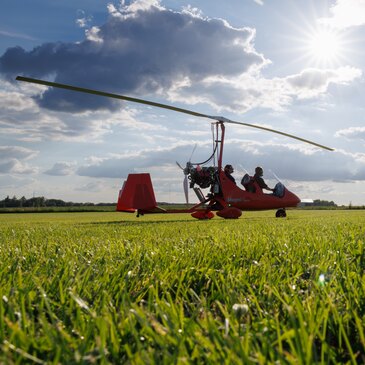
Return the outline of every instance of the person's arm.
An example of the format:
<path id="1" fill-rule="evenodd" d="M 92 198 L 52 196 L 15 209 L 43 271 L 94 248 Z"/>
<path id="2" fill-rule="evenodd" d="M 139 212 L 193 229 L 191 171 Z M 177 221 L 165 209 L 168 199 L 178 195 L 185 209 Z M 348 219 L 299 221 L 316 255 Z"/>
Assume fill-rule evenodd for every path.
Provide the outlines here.
<path id="1" fill-rule="evenodd" d="M 257 180 L 257 182 L 261 189 L 265 189 L 268 190 L 273 191 L 273 189 L 269 188 L 265 182 L 263 178 L 259 177 L 255 179 Z"/>

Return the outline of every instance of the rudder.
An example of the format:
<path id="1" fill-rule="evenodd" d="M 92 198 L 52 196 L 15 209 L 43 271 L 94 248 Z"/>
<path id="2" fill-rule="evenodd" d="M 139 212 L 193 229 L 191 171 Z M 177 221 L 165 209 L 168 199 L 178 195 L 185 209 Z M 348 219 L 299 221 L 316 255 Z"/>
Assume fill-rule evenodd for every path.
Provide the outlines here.
<path id="1" fill-rule="evenodd" d="M 122 188 L 119 193 L 118 201 L 116 210 L 124 212 L 135 212 L 136 210 L 148 212 L 154 210 L 157 206 L 154 192 L 150 175 L 149 173 L 141 173 L 139 174 L 129 174 L 126 181 L 124 183 Z"/>

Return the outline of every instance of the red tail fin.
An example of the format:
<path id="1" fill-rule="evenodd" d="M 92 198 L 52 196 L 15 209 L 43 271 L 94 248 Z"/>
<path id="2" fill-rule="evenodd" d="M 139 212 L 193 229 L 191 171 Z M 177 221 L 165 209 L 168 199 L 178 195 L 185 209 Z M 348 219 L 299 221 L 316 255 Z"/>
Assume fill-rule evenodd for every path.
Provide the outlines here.
<path id="1" fill-rule="evenodd" d="M 153 188 L 150 176 L 150 174 L 146 173 L 142 173 L 140 174 L 129 174 L 128 177 L 119 193 L 119 196 L 116 210 L 126 212 L 134 212 L 138 210 L 149 212 L 157 207 Z"/>

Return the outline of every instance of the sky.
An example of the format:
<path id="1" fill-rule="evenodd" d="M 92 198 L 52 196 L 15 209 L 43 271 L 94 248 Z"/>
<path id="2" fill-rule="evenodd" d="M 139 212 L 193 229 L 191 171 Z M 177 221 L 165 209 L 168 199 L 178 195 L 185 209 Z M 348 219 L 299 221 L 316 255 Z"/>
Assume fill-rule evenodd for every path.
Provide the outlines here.
<path id="1" fill-rule="evenodd" d="M 0 198 L 41 196 L 79 202 L 116 202 L 120 187 L 129 173 L 150 172 L 157 201 L 184 202 L 183 175 L 175 161 L 183 165 L 190 159 L 194 162 L 204 161 L 212 152 L 211 121 L 153 107 L 15 81 L 15 76 L 21 75 L 150 100 L 211 115 L 219 115 L 241 122 L 255 124 L 292 134 L 334 148 L 332 152 L 279 135 L 246 127 L 227 124 L 223 162 L 235 166 L 234 178 L 239 182 L 246 170 L 253 174 L 255 166 L 263 166 L 266 182 L 273 187 L 277 178 L 301 198 L 329 200 L 339 204 L 365 205 L 365 81 L 365 0 L 227 0 L 223 2 L 162 0 L 108 1 L 101 0 L 45 1 L 2 0 L 0 16 Z"/>

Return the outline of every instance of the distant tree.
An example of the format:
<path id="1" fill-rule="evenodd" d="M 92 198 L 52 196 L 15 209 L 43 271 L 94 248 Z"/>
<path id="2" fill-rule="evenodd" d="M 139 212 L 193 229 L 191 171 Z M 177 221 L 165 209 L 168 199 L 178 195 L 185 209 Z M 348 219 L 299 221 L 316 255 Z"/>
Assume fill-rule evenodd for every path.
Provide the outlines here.
<path id="1" fill-rule="evenodd" d="M 27 199 L 23 196 L 22 196 L 19 201 L 19 206 L 21 207 L 26 206 Z"/>
<path id="2" fill-rule="evenodd" d="M 5 208 L 31 207 L 35 208 L 44 207 L 62 207 L 69 206 L 67 207 L 78 206 L 84 206 L 107 205 L 114 205 L 114 203 L 100 203 L 96 204 L 91 202 L 82 203 L 74 202 L 66 202 L 60 199 L 47 199 L 43 196 L 39 197 L 34 197 L 28 199 L 23 195 L 19 200 L 14 195 L 11 199 L 8 195 L 4 200 L 0 200 L 0 207 Z"/>
<path id="3" fill-rule="evenodd" d="M 316 200 L 313 201 L 313 206 L 330 207 L 337 207 L 337 203 L 336 205 L 333 201 L 329 201 L 316 199 Z"/>

